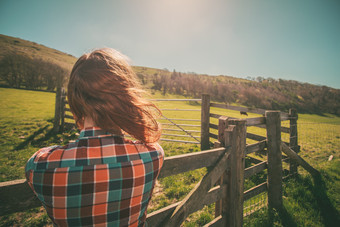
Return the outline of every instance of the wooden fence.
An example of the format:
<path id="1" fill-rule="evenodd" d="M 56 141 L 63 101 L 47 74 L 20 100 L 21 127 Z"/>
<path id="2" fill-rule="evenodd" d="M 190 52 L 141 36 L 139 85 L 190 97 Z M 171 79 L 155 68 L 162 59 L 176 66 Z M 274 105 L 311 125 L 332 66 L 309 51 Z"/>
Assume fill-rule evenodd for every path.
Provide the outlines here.
<path id="1" fill-rule="evenodd" d="M 282 161 L 291 160 L 290 169 L 292 174 L 296 173 L 297 165 L 301 166 L 314 176 L 320 174 L 295 152 L 298 148 L 296 124 L 297 114 L 293 109 L 287 114 L 274 111 L 253 110 L 245 108 L 242 111 L 264 113 L 263 117 L 243 119 L 237 119 L 210 113 L 210 107 L 233 108 L 240 111 L 241 106 L 236 108 L 226 105 L 210 103 L 210 98 L 203 95 L 202 102 L 202 125 L 202 134 L 201 141 L 210 143 L 204 144 L 208 149 L 198 152 L 174 156 L 166 157 L 159 178 L 170 176 L 201 168 L 208 167 L 207 173 L 183 200 L 148 214 L 147 219 L 149 226 L 178 226 L 192 213 L 201 209 L 206 205 L 215 203 L 215 219 L 205 226 L 242 226 L 243 220 L 243 202 L 265 191 L 268 191 L 268 205 L 272 208 L 282 208 Z M 24 180 L 13 181 L 0 183 L 1 202 L 0 207 L 0 216 L 11 213 L 24 210 L 41 205 Z M 267 169 L 267 181 L 248 190 L 244 191 L 244 180 Z M 253 166 L 245 168 L 245 157 L 252 153 L 266 151 L 267 161 L 259 161 Z M 247 133 L 247 126 L 266 127 L 266 137 L 258 135 Z M 290 133 L 290 142 L 281 142 L 281 132 Z M 213 150 L 208 146 L 211 142 L 205 138 L 217 138 Z M 281 121 L 290 119 L 290 128 L 281 127 Z M 208 117 L 218 118 L 218 125 L 211 124 Z M 259 142 L 253 144 L 246 144 L 247 137 Z M 219 133 L 215 135 L 209 132 L 210 128 L 217 129 Z M 287 156 L 282 156 L 283 151 Z"/>

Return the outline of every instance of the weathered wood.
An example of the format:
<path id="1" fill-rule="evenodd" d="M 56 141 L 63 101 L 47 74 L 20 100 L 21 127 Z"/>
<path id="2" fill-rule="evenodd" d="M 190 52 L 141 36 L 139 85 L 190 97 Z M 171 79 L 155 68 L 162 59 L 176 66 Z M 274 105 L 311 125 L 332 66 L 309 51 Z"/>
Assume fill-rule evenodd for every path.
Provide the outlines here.
<path id="1" fill-rule="evenodd" d="M 62 133 L 64 129 L 65 117 L 65 107 L 66 93 L 64 88 L 62 88 L 61 95 L 61 117 L 60 130 Z"/>
<path id="2" fill-rule="evenodd" d="M 210 126 L 210 117 L 209 119 L 210 113 L 210 95 L 204 94 L 202 95 L 201 114 L 201 150 L 206 150 L 210 148 L 209 134 L 210 130 L 209 128 Z"/>
<path id="3" fill-rule="evenodd" d="M 167 139 L 162 138 L 159 140 L 164 141 L 177 142 L 184 143 L 199 144 L 201 143 L 196 141 L 191 141 L 181 140 Z"/>
<path id="4" fill-rule="evenodd" d="M 67 125 L 69 127 L 76 127 L 75 122 L 70 123 L 72 122 L 64 122 L 65 127 Z"/>
<path id="5" fill-rule="evenodd" d="M 257 164 L 262 162 L 264 161 L 250 156 L 247 156 L 247 158 L 248 160 L 249 158 L 252 163 Z"/>
<path id="6" fill-rule="evenodd" d="M 248 145 L 246 147 L 246 152 L 245 150 L 246 155 L 254 152 L 258 152 L 264 150 L 265 147 L 266 149 L 266 140 L 264 140 L 262 141 L 254 144 Z"/>
<path id="7" fill-rule="evenodd" d="M 266 128 L 266 125 L 264 124 L 259 124 L 261 125 L 257 125 L 254 127 L 262 128 Z"/>
<path id="8" fill-rule="evenodd" d="M 221 143 L 219 141 L 215 141 L 214 144 L 214 148 L 217 148 L 221 147 Z"/>
<path id="9" fill-rule="evenodd" d="M 255 126 L 265 124 L 265 117 L 259 117 L 255 118 L 249 118 L 245 119 L 246 121 L 246 126 Z"/>
<path id="10" fill-rule="evenodd" d="M 289 127 L 285 127 L 281 126 L 281 132 L 286 133 L 290 133 L 290 128 Z"/>
<path id="11" fill-rule="evenodd" d="M 65 115 L 64 118 L 70 119 L 74 120 L 74 117 L 69 115 Z"/>
<path id="12" fill-rule="evenodd" d="M 209 137 L 211 138 L 218 139 L 218 135 L 211 133 L 209 133 Z"/>
<path id="13" fill-rule="evenodd" d="M 290 115 L 289 114 L 284 112 L 280 112 L 280 119 L 281 121 L 285 121 L 290 119 Z"/>
<path id="14" fill-rule="evenodd" d="M 221 175 L 227 168 L 227 162 L 230 152 L 228 148 L 227 148 L 225 153 L 220 157 L 213 169 L 209 170 L 207 174 L 203 178 L 180 203 L 172 214 L 169 220 L 167 220 L 162 226 L 175 227 L 179 226 L 185 220 L 188 215 L 197 210 L 197 208 L 201 208 L 201 201 L 204 196 L 214 184 Z"/>
<path id="15" fill-rule="evenodd" d="M 267 167 L 267 162 L 265 161 L 262 162 L 257 164 L 253 166 L 246 168 L 244 173 L 244 177 L 245 179 L 250 177 L 266 169 Z"/>
<path id="16" fill-rule="evenodd" d="M 287 174 L 289 175 L 285 176 L 282 178 L 283 182 L 284 182 L 293 177 L 294 176 L 296 176 L 296 174 Z"/>
<path id="17" fill-rule="evenodd" d="M 289 112 L 289 116 L 291 117 L 290 122 L 290 134 L 289 147 L 296 153 L 300 152 L 299 151 L 298 142 L 298 135 L 297 124 L 298 114 L 296 110 L 294 109 L 290 109 Z M 298 171 L 298 169 L 296 163 L 292 162 L 290 164 L 290 173 L 293 174 L 297 173 Z"/>
<path id="18" fill-rule="evenodd" d="M 187 137 L 192 138 L 193 137 L 198 139 L 199 138 L 201 137 L 197 136 L 193 136 L 187 135 L 173 134 L 166 134 L 162 133 L 162 136 L 167 136 L 182 137 Z"/>
<path id="19" fill-rule="evenodd" d="M 222 213 L 226 212 L 226 226 L 242 226 L 243 222 L 243 202 L 244 180 L 245 159 L 246 137 L 246 120 L 228 120 L 228 124 L 235 124 L 229 126 L 225 133 L 225 146 L 231 145 L 230 154 L 230 158 L 228 161 L 230 168 L 229 175 L 229 179 L 227 180 L 228 186 L 227 194 L 225 202 L 228 202 L 228 205 Z M 230 127 L 235 126 L 234 129 Z M 229 130 L 232 129 L 232 131 Z"/>
<path id="20" fill-rule="evenodd" d="M 283 157 L 282 162 L 288 163 L 292 163 L 290 161 L 290 158 L 284 158 Z"/>
<path id="21" fill-rule="evenodd" d="M 147 220 L 148 226 L 162 226 L 162 222 L 172 214 L 176 208 L 181 202 L 177 202 L 161 209 L 153 212 L 147 215 Z M 198 207 L 197 205 L 197 210 L 203 208 L 203 206 L 208 205 L 221 198 L 222 197 L 222 193 L 225 189 L 219 186 L 217 186 L 213 188 L 200 200 L 201 202 Z"/>
<path id="22" fill-rule="evenodd" d="M 219 227 L 224 226 L 226 225 L 225 220 L 220 214 L 219 216 L 215 217 L 216 218 L 212 220 L 212 221 L 202 227 Z"/>
<path id="23" fill-rule="evenodd" d="M 213 118 L 217 118 L 218 119 L 224 115 L 215 114 L 211 113 L 210 114 L 209 116 Z"/>
<path id="24" fill-rule="evenodd" d="M 225 147 L 225 134 L 224 136 L 225 131 L 228 127 L 228 117 L 224 116 L 222 116 L 219 118 L 218 131 L 218 140 L 221 144 L 222 147 Z"/>
<path id="25" fill-rule="evenodd" d="M 61 84 L 59 87 L 58 85 L 56 90 L 55 107 L 55 114 L 53 127 L 53 131 L 55 132 L 59 132 L 60 128 L 61 111 Z"/>
<path id="26" fill-rule="evenodd" d="M 243 107 L 238 106 L 234 106 L 226 104 L 211 103 L 210 106 L 213 107 L 221 108 L 226 109 L 234 110 L 239 111 L 252 113 L 259 114 L 264 114 L 265 112 L 265 110 L 261 109 L 254 109 Z"/>
<path id="27" fill-rule="evenodd" d="M 226 189 L 226 185 L 217 185 L 213 187 L 212 187 L 204 197 L 202 204 L 198 207 L 196 207 L 196 210 L 202 209 L 205 205 L 209 205 L 219 200 L 221 200 Z"/>
<path id="28" fill-rule="evenodd" d="M 166 120 L 170 119 L 168 120 L 181 121 L 190 121 L 201 122 L 201 120 L 197 119 L 179 119 L 167 118 L 169 119 L 164 118 L 160 118 L 160 120 Z"/>
<path id="29" fill-rule="evenodd" d="M 216 129 L 218 129 L 218 125 L 210 123 L 209 124 L 209 128 Z"/>
<path id="30" fill-rule="evenodd" d="M 10 214 L 15 212 L 24 211 L 31 208 L 42 206 L 41 202 L 38 200 L 29 186 L 25 179 L 18 179 L 20 180 L 9 181 L 0 183 L 0 216 Z"/>
<path id="31" fill-rule="evenodd" d="M 183 130 L 177 129 L 162 128 L 163 131 L 178 131 L 183 132 Z M 195 130 L 186 130 L 184 131 L 195 133 L 201 133 L 201 131 Z"/>
<path id="32" fill-rule="evenodd" d="M 151 213 L 147 215 L 147 220 L 148 226 L 151 226 L 160 227 L 162 223 L 168 216 L 172 214 L 172 213 L 180 203 L 181 202 L 176 202 L 178 203 L 175 203 L 160 209 Z"/>
<path id="33" fill-rule="evenodd" d="M 225 148 L 221 147 L 222 148 L 217 148 L 204 151 L 185 154 L 167 157 L 165 158 L 163 166 L 161 171 L 159 175 L 159 178 L 165 177 L 197 169 L 205 167 L 211 167 L 225 151 Z"/>
<path id="34" fill-rule="evenodd" d="M 254 140 L 259 141 L 267 140 L 266 139 L 266 137 L 262 136 L 247 132 L 247 136 L 246 134 L 247 138 Z"/>
<path id="35" fill-rule="evenodd" d="M 281 128 L 280 111 L 266 111 L 267 138 L 267 142 L 268 172 L 267 182 L 268 188 L 268 201 L 269 207 L 279 209 L 282 207 L 282 164 L 281 141 Z"/>
<path id="36" fill-rule="evenodd" d="M 292 161 L 293 161 L 302 167 L 312 175 L 314 176 L 318 176 L 320 173 L 310 165 L 302 158 L 297 154 L 290 148 L 285 144 L 283 143 L 281 144 L 282 150 Z"/>
<path id="37" fill-rule="evenodd" d="M 244 201 L 245 201 L 263 192 L 267 190 L 267 182 L 265 182 L 263 183 L 258 185 L 244 192 Z"/>
<path id="38" fill-rule="evenodd" d="M 217 134 L 218 143 L 215 143 L 214 146 L 216 147 L 220 147 L 224 146 L 225 148 L 225 137 L 224 133 L 228 126 L 228 117 L 224 116 L 222 116 L 219 118 L 218 131 L 218 136 Z M 227 206 L 228 205 L 223 203 L 225 202 L 221 199 L 222 200 L 216 201 L 215 206 L 215 217 L 217 217 L 221 215 L 222 213 L 222 208 L 223 206 Z M 227 176 L 226 170 L 225 172 L 216 183 L 218 185 L 225 185 L 227 184 L 223 184 L 223 178 L 226 178 Z M 225 192 L 226 194 L 226 191 Z"/>

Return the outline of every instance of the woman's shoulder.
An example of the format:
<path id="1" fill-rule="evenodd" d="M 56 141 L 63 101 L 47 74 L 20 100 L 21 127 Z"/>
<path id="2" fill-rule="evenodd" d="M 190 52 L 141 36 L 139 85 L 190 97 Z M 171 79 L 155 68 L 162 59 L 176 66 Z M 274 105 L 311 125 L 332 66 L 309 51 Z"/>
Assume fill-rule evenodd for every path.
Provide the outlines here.
<path id="1" fill-rule="evenodd" d="M 61 148 L 61 146 L 55 145 L 51 146 L 50 146 L 42 148 L 37 151 L 31 156 L 26 165 L 25 170 L 27 171 L 32 169 L 36 169 L 36 167 L 38 164 L 39 163 L 46 162 L 51 153 L 56 150 Z"/>

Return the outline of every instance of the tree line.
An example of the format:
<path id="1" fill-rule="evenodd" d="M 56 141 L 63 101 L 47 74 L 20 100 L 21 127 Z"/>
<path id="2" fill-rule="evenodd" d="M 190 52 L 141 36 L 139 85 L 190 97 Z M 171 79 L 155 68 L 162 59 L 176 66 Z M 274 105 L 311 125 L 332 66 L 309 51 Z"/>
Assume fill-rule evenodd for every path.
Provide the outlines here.
<path id="1" fill-rule="evenodd" d="M 35 90 L 39 90 L 54 91 L 56 87 L 64 83 L 66 77 L 69 73 L 69 71 L 55 63 L 38 58 L 32 58 L 23 54 L 12 53 L 4 56 L 0 61 L 0 79 L 3 85 L 13 88 L 22 88 Z"/>
<path id="2" fill-rule="evenodd" d="M 150 76 L 141 72 L 137 74 L 144 84 L 151 84 L 151 88 L 160 91 L 164 94 L 169 93 L 183 95 L 188 97 L 199 98 L 203 93 L 210 94 L 213 101 L 228 103 L 236 103 L 250 107 L 286 111 L 290 108 L 296 108 L 299 112 L 320 114 L 325 113 L 340 115 L 340 90 L 324 86 L 321 86 L 289 80 L 266 78 L 259 77 L 253 80 L 240 79 L 226 76 L 211 76 L 192 73 L 185 73 L 160 71 Z"/>

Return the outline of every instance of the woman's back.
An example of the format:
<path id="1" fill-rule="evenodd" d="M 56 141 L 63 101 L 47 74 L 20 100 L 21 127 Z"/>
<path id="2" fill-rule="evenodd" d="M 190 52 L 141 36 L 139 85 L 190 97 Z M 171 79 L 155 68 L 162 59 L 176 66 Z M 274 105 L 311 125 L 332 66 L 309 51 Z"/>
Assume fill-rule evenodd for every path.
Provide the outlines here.
<path id="1" fill-rule="evenodd" d="M 154 113 L 161 113 L 156 106 L 143 97 L 139 84 L 133 71 L 120 53 L 112 49 L 100 49 L 80 57 L 72 69 L 68 86 L 68 102 L 75 119 L 76 124 L 81 131 L 78 140 L 63 146 L 54 146 L 41 149 L 33 155 L 26 165 L 26 177 L 30 186 L 44 206 L 53 223 L 59 226 L 144 226 L 145 222 L 147 206 L 151 197 L 152 191 L 163 162 L 164 154 L 162 149 L 157 142 L 161 134 L 161 129 L 155 118 Z M 127 134 L 142 142 L 133 142 L 123 137 Z"/>
<path id="2" fill-rule="evenodd" d="M 133 142 L 122 137 L 110 134 L 98 128 L 87 128 L 81 132 L 78 140 L 63 147 L 57 146 L 41 149 L 30 159 L 26 167 L 26 173 L 29 184 L 42 202 L 53 222 L 61 226 L 91 226 L 95 225 L 112 226 L 143 226 L 146 215 L 146 209 L 157 177 L 163 162 L 163 149 L 156 143 L 148 145 L 138 142 Z"/>

